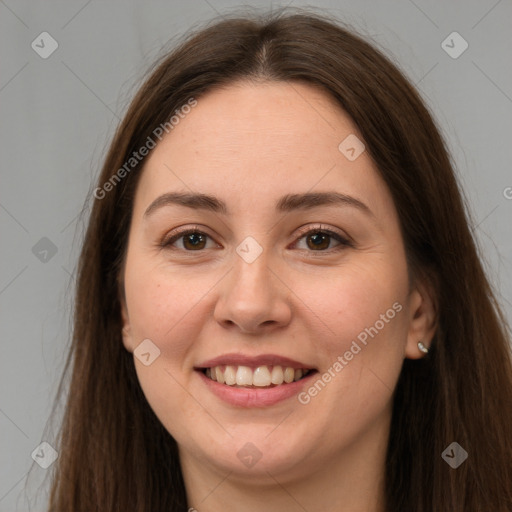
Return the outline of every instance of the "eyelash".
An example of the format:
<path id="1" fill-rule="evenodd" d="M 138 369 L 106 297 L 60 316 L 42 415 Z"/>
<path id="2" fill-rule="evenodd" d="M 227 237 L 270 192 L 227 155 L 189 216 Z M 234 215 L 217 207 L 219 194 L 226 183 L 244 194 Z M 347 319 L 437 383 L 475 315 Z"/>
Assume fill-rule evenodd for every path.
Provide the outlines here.
<path id="1" fill-rule="evenodd" d="M 329 253 L 341 250 L 348 247 L 354 247 L 354 244 L 340 234 L 329 229 L 325 228 L 321 225 L 314 228 L 304 229 L 299 231 L 297 242 L 311 234 L 324 234 L 336 240 L 341 244 L 331 249 L 314 251 L 315 250 L 305 250 L 309 252 Z M 164 238 L 162 242 L 159 244 L 161 248 L 184 251 L 189 253 L 200 252 L 204 251 L 206 249 L 192 250 L 171 248 L 172 244 L 181 238 L 191 234 L 197 234 L 205 236 L 212 239 L 208 234 L 201 231 L 197 228 L 190 228 L 175 232 Z"/>

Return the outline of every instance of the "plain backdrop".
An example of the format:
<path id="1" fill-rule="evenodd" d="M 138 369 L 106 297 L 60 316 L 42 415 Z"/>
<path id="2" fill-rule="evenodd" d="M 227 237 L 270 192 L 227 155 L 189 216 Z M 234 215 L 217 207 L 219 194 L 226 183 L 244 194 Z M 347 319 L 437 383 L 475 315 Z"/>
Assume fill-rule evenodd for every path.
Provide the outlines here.
<path id="1" fill-rule="evenodd" d="M 86 217 L 80 217 L 115 128 L 150 64 L 174 41 L 192 27 L 215 16 L 230 14 L 240 3 L 221 0 L 159 1 L 30 1 L 0 0 L 0 150 L 1 160 L 0 217 L 1 241 L 0 297 L 1 338 L 0 375 L 0 512 L 45 509 L 49 469 L 43 469 L 31 459 L 42 441 L 52 444 L 53 436 L 46 428 L 69 342 L 75 268 Z M 443 132 L 457 167 L 458 176 L 470 203 L 473 230 L 484 255 L 486 267 L 510 322 L 512 315 L 511 233 L 512 205 L 512 69 L 509 58 L 512 52 L 512 2 L 491 0 L 448 2 L 441 0 L 335 0 L 308 4 L 351 24 L 355 30 L 374 41 L 402 69 L 419 90 Z M 308 7 L 299 1 L 271 2 L 260 0 L 249 5 L 263 10 L 286 5 Z"/>

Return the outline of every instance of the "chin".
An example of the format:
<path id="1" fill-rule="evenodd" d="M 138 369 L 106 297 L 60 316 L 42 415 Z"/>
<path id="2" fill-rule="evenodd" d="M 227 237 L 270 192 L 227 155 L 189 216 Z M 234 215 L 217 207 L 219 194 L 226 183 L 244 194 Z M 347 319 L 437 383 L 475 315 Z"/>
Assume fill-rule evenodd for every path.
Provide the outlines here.
<path id="1" fill-rule="evenodd" d="M 311 472 L 311 466 L 304 463 L 309 451 L 304 440 L 290 438 L 285 429 L 279 433 L 268 434 L 276 427 L 269 428 L 266 424 L 265 428 L 257 429 L 253 427 L 247 430 L 247 434 L 240 432 L 231 438 L 224 439 L 215 446 L 211 444 L 201 447 L 196 446 L 194 451 L 201 450 L 199 457 L 203 460 L 208 460 L 210 464 L 222 473 L 232 473 L 241 478 L 251 477 L 251 483 L 256 478 L 261 478 L 262 483 L 268 483 L 269 474 L 284 481 L 302 472 L 304 468 Z M 310 450 L 314 451 L 313 443 Z"/>

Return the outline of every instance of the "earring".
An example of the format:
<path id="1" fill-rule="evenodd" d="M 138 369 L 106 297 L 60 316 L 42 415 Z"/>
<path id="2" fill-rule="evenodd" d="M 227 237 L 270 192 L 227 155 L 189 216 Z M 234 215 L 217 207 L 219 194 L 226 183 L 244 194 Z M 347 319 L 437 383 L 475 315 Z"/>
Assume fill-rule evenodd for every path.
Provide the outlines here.
<path id="1" fill-rule="evenodd" d="M 419 350 L 425 354 L 427 354 L 429 353 L 429 349 L 420 341 L 419 343 L 418 341 L 418 346 Z"/>

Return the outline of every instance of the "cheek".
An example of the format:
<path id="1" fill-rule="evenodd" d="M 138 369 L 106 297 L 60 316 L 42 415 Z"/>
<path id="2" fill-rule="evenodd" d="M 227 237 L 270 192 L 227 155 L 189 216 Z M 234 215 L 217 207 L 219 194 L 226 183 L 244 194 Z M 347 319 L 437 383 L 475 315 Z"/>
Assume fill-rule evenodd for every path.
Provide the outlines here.
<path id="1" fill-rule="evenodd" d="M 157 345 L 161 354 L 148 366 L 143 365 L 134 357 L 135 366 L 138 380 L 151 408 L 170 433 L 182 433 L 184 418 L 188 422 L 201 421 L 201 410 L 190 403 L 190 394 L 186 391 L 189 377 L 184 365 L 191 359 L 187 357 L 194 344 L 194 340 L 199 339 L 202 326 L 207 315 L 205 295 L 214 284 L 207 277 L 194 279 L 190 276 L 178 272 L 169 274 L 168 270 L 160 267 L 152 267 L 134 257 L 127 262 L 125 276 L 125 291 L 132 333 L 134 349 L 143 339 L 149 339 Z"/>
<path id="2" fill-rule="evenodd" d="M 352 265 L 348 268 L 339 270 L 321 289 L 313 287 L 310 280 L 305 279 L 296 295 L 308 297 L 307 305 L 311 312 L 310 318 L 321 334 L 311 338 L 315 346 L 315 351 L 324 363 L 320 377 L 322 381 L 313 388 L 306 389 L 301 403 L 314 402 L 318 410 L 332 410 L 332 404 L 336 403 L 339 408 L 329 414 L 338 417 L 348 432 L 377 417 L 388 404 L 400 373 L 403 362 L 407 330 L 406 313 L 406 302 L 408 287 L 406 270 L 390 261 L 377 265 Z M 326 414 L 324 428 L 329 431 L 329 419 Z M 319 414 L 316 421 L 321 421 Z"/>
<path id="3" fill-rule="evenodd" d="M 308 314 L 319 335 L 311 338 L 324 364 L 319 375 L 320 382 L 316 381 L 301 397 L 301 404 L 311 404 L 318 411 L 316 419 L 325 433 L 336 435 L 336 429 L 342 425 L 348 435 L 354 435 L 363 425 L 370 424 L 388 405 L 403 363 L 407 326 L 406 318 L 407 278 L 405 271 L 401 272 L 392 264 L 366 268 L 362 265 L 352 266 L 350 270 L 340 271 L 321 289 L 313 287 L 308 279 L 296 282 L 297 295 L 307 297 Z M 294 427 L 300 428 L 299 420 Z"/>
<path id="4" fill-rule="evenodd" d="M 144 269 L 142 265 L 137 266 L 135 260 L 133 265 L 127 265 L 125 276 L 125 287 L 127 304 L 134 341 L 134 345 L 147 338 L 151 339 L 160 349 L 162 353 L 171 362 L 184 352 L 191 341 L 194 331 L 200 331 L 202 325 L 198 318 L 203 318 L 205 303 L 203 299 L 208 290 L 214 285 L 206 275 L 204 279 L 194 279 L 178 272 L 170 274 L 161 268 L 150 268 Z M 187 335 L 183 336 L 185 330 Z"/>
<path id="5" fill-rule="evenodd" d="M 397 346 L 404 337 L 405 319 L 405 302 L 407 295 L 407 277 L 405 271 L 399 272 L 392 264 L 370 266 L 354 265 L 346 269 L 340 269 L 327 280 L 317 281 L 307 276 L 294 281 L 294 290 L 298 297 L 305 297 L 304 304 L 312 321 L 325 335 L 318 344 L 318 349 L 329 352 L 331 359 L 351 348 L 353 341 L 357 341 L 362 348 L 370 349 L 370 340 L 379 340 L 379 344 L 373 344 L 372 351 L 381 352 L 388 349 L 390 344 Z"/>

